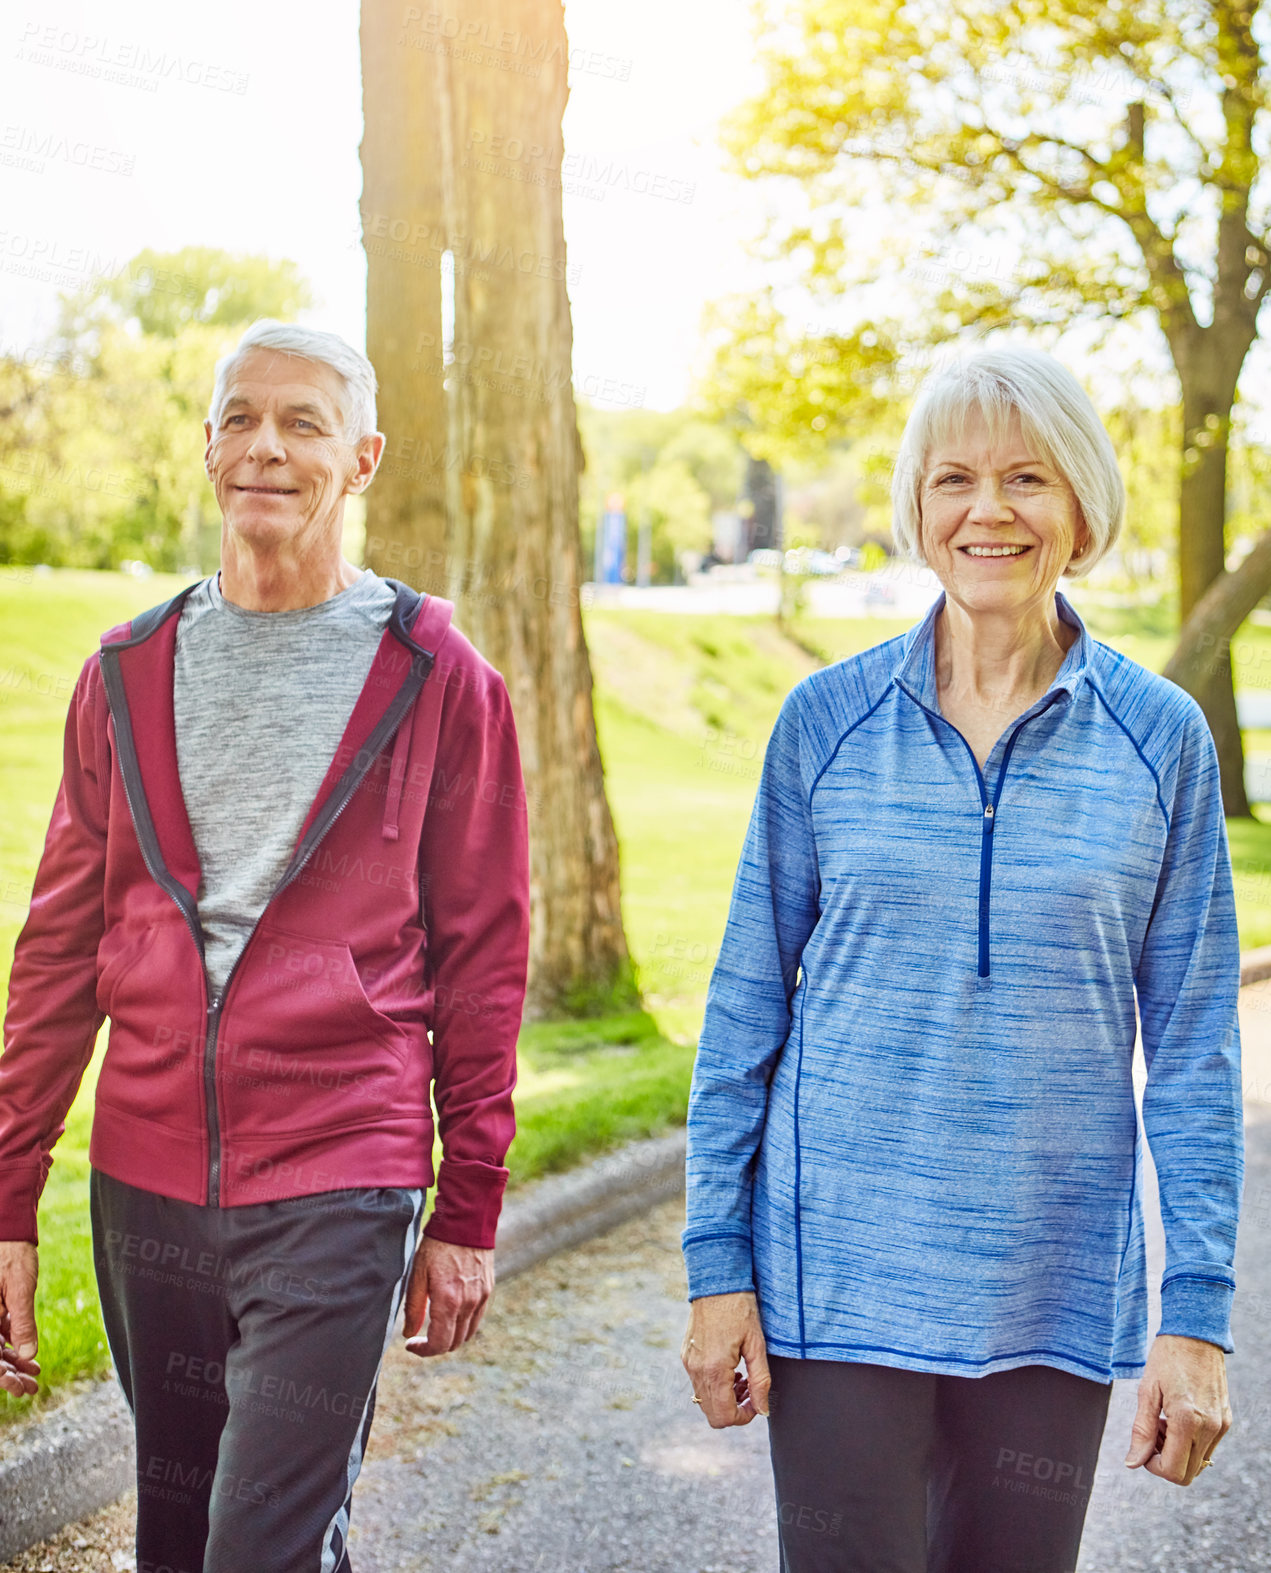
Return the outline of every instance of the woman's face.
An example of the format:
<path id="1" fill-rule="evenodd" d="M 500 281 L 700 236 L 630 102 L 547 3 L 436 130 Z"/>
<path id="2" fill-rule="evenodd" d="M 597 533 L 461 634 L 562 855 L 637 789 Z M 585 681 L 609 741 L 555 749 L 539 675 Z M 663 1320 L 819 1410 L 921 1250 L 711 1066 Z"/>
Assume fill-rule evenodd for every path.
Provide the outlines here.
<path id="1" fill-rule="evenodd" d="M 997 444 L 992 444 L 983 416 L 973 411 L 957 439 L 930 451 L 920 489 L 920 546 L 949 597 L 972 611 L 1023 611 L 1033 604 L 1051 602 L 1059 577 L 1078 550 L 1088 546 L 1089 536 L 1074 491 L 1064 476 L 1026 443 L 1016 416 Z"/>

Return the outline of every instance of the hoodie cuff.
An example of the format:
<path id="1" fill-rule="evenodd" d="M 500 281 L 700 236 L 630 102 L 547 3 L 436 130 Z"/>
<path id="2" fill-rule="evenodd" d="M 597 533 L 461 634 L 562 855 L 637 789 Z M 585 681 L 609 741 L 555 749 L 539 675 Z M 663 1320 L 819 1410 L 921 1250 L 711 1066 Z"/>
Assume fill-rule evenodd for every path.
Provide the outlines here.
<path id="1" fill-rule="evenodd" d="M 426 1236 L 447 1243 L 481 1249 L 492 1249 L 509 1172 L 507 1168 L 474 1161 L 447 1159 L 443 1158 L 439 1166 L 434 1209 L 423 1231 Z"/>
<path id="2" fill-rule="evenodd" d="M 38 1203 L 47 1175 L 47 1168 L 24 1165 L 0 1169 L 0 1240 L 8 1242 L 24 1241 L 38 1245 L 37 1213 Z"/>
<path id="3" fill-rule="evenodd" d="M 1229 1329 L 1234 1286 L 1225 1281 L 1200 1275 L 1179 1274 L 1163 1283 L 1161 1293 L 1162 1314 L 1158 1334 L 1190 1337 L 1215 1344 L 1227 1353 L 1235 1352 Z"/>
<path id="4" fill-rule="evenodd" d="M 688 1297 L 690 1301 L 710 1295 L 739 1292 L 755 1292 L 751 1236 L 737 1233 L 708 1234 L 689 1238 L 686 1233 L 682 1240 L 682 1248 L 688 1275 Z"/>

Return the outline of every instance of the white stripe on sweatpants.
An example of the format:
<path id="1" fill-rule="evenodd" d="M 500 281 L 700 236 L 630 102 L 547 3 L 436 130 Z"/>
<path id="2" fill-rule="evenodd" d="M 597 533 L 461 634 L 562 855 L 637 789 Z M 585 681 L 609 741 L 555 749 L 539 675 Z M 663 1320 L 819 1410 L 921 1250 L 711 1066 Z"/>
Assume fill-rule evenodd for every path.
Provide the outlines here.
<path id="1" fill-rule="evenodd" d="M 342 1550 L 346 1548 L 349 1524 L 349 1500 L 362 1464 L 367 1409 L 376 1386 L 381 1366 L 392 1339 L 397 1315 L 407 1283 L 407 1274 L 412 1262 L 424 1196 L 424 1191 L 416 1189 L 409 1192 L 414 1201 L 414 1213 L 406 1231 L 404 1245 L 403 1275 L 393 1296 L 380 1358 L 354 1438 L 347 1466 L 347 1487 L 346 1496 L 329 1523 L 323 1540 L 320 1573 L 334 1573 L 336 1558 L 334 1547 L 335 1533 L 339 1531 Z"/>

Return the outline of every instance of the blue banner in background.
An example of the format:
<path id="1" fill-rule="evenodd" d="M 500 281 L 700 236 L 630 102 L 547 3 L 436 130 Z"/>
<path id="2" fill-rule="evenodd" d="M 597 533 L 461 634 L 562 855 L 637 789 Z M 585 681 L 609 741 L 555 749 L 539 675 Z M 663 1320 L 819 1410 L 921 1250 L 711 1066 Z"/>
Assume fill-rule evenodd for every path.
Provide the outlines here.
<path id="1" fill-rule="evenodd" d="M 622 584 L 626 560 L 627 538 L 627 521 L 625 511 L 605 511 L 601 518 L 601 550 L 599 560 L 599 583 Z"/>

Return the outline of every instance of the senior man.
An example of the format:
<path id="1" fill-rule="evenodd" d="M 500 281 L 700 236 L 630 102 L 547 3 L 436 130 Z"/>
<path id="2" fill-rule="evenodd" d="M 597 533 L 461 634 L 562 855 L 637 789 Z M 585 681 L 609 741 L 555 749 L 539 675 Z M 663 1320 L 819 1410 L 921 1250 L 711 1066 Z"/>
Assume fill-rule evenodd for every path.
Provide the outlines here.
<path id="1" fill-rule="evenodd" d="M 456 1349 L 476 1332 L 491 1293 L 528 951 L 527 815 L 512 714 L 504 681 L 451 624 L 451 604 L 349 564 L 340 553 L 345 500 L 369 486 L 382 454 L 371 364 L 333 334 L 262 320 L 216 368 L 205 461 L 223 517 L 220 572 L 106 634 L 78 677 L 65 729 L 64 770 L 12 971 L 0 1083 L 0 1385 L 17 1394 L 36 1389 L 36 1209 L 58 1137 L 106 1015 L 112 1024 L 97 1086 L 90 1158 L 94 1257 L 110 1346 L 137 1427 L 138 1568 L 214 1573 L 348 1570 L 348 1506 L 372 1419 L 376 1381 L 404 1295 L 406 1348 L 425 1357 Z M 431 1087 L 444 1154 L 434 1177 Z M 423 1200 L 436 1179 L 435 1207 L 420 1237 Z"/>

